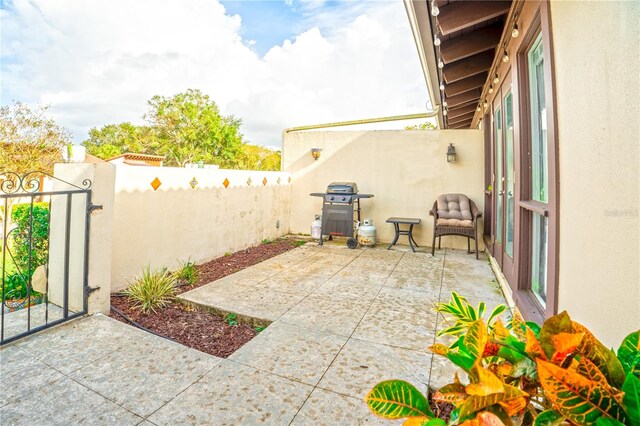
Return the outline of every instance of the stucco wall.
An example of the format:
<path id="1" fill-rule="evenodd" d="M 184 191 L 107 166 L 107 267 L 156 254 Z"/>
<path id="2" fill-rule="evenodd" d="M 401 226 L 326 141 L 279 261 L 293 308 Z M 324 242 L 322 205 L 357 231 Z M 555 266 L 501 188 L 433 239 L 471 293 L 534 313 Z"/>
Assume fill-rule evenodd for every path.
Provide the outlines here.
<path id="1" fill-rule="evenodd" d="M 143 266 L 176 268 L 179 261 L 191 260 L 200 262 L 260 243 L 264 239 L 273 239 L 289 232 L 290 185 L 288 172 L 257 172 L 224 170 L 136 167 L 119 165 L 116 174 L 113 238 L 112 291 L 117 291 L 125 287 Z M 154 191 L 150 184 L 157 177 L 161 181 L 160 187 Z M 190 183 L 195 176 L 197 187 L 192 190 Z M 224 179 L 229 179 L 229 186 L 225 188 Z"/>
<path id="2" fill-rule="evenodd" d="M 91 164 L 87 163 L 70 163 L 66 164 L 55 164 L 54 176 L 81 188 L 86 188 L 85 183 L 91 182 L 91 203 L 102 207 L 91 212 L 90 218 L 87 286 L 91 289 L 88 299 L 88 313 L 102 312 L 108 314 L 110 305 L 109 295 L 111 286 L 113 204 L 114 198 L 115 166 L 108 163 Z M 69 309 L 74 312 L 80 311 L 83 305 L 84 258 L 87 211 L 86 193 L 72 195 L 69 226 Z M 49 289 L 49 300 L 59 306 L 63 306 L 66 233 L 66 195 L 53 195 L 51 202 L 51 212 L 49 250 L 49 269 L 48 273 Z M 55 179 L 52 186 L 56 191 L 66 191 L 77 189 Z"/>
<path id="3" fill-rule="evenodd" d="M 639 177 L 640 159 L 639 90 L 640 11 L 638 2 L 559 2 L 551 2 L 551 14 L 555 67 L 558 128 L 560 196 L 559 310 L 567 309 L 574 319 L 590 327 L 605 344 L 618 346 L 625 334 L 640 328 Z"/>
<path id="4" fill-rule="evenodd" d="M 378 230 L 378 241 L 389 242 L 394 238 L 393 225 L 385 223 L 387 217 L 398 216 L 422 218 L 422 223 L 414 231 L 415 238 L 420 246 L 431 246 L 433 219 L 428 213 L 439 194 L 454 192 L 465 193 L 478 204 L 479 211 L 483 212 L 483 136 L 481 130 L 461 130 L 449 131 L 429 130 L 425 131 L 339 131 L 295 132 L 285 133 L 283 137 L 283 169 L 292 173 L 291 233 L 308 233 L 315 214 L 321 213 L 322 202 L 320 198 L 308 196 L 312 192 L 324 192 L 328 184 L 335 181 L 355 181 L 358 185 L 360 192 L 374 194 L 375 198 L 362 200 L 363 218 L 372 218 Z M 444 247 L 466 248 L 466 239 L 459 237 L 445 237 L 441 240 Z M 458 155 L 458 162 L 447 164 L 446 157 L 447 147 L 450 142 L 454 142 Z M 311 148 L 323 149 L 319 160 L 314 160 L 310 153 Z M 407 244 L 406 237 L 400 237 L 399 243 Z"/>

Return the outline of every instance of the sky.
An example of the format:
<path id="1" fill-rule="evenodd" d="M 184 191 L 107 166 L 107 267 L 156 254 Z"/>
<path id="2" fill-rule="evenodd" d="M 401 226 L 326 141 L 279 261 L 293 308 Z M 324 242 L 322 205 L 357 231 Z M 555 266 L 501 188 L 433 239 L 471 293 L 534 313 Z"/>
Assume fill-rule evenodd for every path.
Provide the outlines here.
<path id="1" fill-rule="evenodd" d="M 171 96 L 190 88 L 199 89 L 215 100 L 223 114 L 243 119 L 242 131 L 249 144 L 280 147 L 282 130 L 293 126 L 425 112 L 428 96 L 403 3 L 399 0 L 373 1 L 324 1 L 294 0 L 276 1 L 158 0 L 0 0 L 0 104 L 5 105 L 17 101 L 32 104 L 50 105 L 50 113 L 57 122 L 71 131 L 76 144 L 85 139 L 90 128 L 126 121 L 143 125 L 148 100 L 154 95 Z M 374 128 L 401 128 L 414 122 L 376 124 Z"/>

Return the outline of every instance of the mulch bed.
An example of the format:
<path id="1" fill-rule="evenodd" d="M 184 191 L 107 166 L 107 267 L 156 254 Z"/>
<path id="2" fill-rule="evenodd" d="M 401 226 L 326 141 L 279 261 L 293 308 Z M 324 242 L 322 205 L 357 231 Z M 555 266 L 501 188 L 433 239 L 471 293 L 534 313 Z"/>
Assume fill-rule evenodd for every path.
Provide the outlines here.
<path id="1" fill-rule="evenodd" d="M 291 250 L 301 245 L 305 241 L 285 239 L 280 239 L 236 252 L 232 254 L 214 259 L 204 264 L 198 265 L 199 279 L 193 286 L 183 286 L 179 288 L 178 294 L 182 293 L 212 282 L 246 268 L 278 255 Z"/>
<path id="2" fill-rule="evenodd" d="M 139 309 L 132 308 L 133 303 L 127 298 L 114 293 L 111 297 L 111 305 L 133 321 L 154 332 L 184 345 L 218 357 L 226 358 L 254 337 L 258 333 L 253 327 L 245 324 L 229 325 L 219 316 L 211 312 L 197 310 L 178 301 L 162 308 L 144 315 Z M 300 245 L 299 242 L 283 239 L 253 247 L 198 265 L 199 279 L 193 286 L 182 286 L 178 288 L 178 294 L 211 282 L 290 250 Z M 119 321 L 130 324 L 113 310 L 109 316 Z"/>
<path id="3" fill-rule="evenodd" d="M 429 404 L 432 411 L 437 417 L 443 420 L 448 424 L 450 418 L 451 412 L 455 409 L 454 405 L 446 402 L 438 402 L 433 400 L 432 397 L 434 394 L 433 390 L 432 392 L 429 392 Z"/>

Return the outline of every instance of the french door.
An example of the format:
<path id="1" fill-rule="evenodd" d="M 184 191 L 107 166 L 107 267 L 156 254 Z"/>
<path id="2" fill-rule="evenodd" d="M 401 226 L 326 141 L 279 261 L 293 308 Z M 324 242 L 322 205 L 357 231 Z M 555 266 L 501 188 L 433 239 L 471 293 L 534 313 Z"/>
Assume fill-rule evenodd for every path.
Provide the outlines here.
<path id="1" fill-rule="evenodd" d="M 514 121 L 513 96 L 510 79 L 506 78 L 502 87 L 498 89 L 498 93 L 493 102 L 493 125 L 492 130 L 493 136 L 492 140 L 494 153 L 494 213 L 494 256 L 498 262 L 507 281 L 513 286 L 515 282 L 514 258 L 515 236 L 515 192 Z"/>

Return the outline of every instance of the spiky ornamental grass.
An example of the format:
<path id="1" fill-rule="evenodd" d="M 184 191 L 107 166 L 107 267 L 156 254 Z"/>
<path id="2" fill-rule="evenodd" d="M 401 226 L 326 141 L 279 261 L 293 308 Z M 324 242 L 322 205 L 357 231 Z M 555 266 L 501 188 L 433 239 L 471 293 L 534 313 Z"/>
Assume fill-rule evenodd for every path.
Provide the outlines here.
<path id="1" fill-rule="evenodd" d="M 156 308 L 163 307 L 167 305 L 174 299 L 176 290 L 176 279 L 174 275 L 168 272 L 166 268 L 158 268 L 151 272 L 150 266 L 146 266 L 130 287 L 124 290 L 123 294 L 127 296 L 134 301 L 134 308 L 140 308 L 143 313 L 156 312 Z"/>

